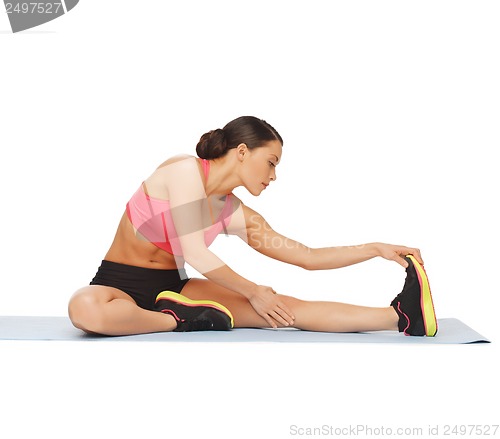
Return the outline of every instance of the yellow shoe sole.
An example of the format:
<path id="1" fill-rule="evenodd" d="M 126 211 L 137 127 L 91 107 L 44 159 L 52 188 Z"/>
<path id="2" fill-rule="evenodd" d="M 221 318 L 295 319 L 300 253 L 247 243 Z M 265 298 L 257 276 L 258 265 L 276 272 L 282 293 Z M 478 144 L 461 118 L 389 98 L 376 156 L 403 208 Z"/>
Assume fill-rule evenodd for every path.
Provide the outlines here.
<path id="1" fill-rule="evenodd" d="M 406 257 L 410 258 L 414 265 L 419 281 L 421 288 L 421 308 L 425 330 L 425 335 L 431 337 L 436 335 L 438 328 L 429 282 L 424 267 L 411 255 L 407 255 Z"/>

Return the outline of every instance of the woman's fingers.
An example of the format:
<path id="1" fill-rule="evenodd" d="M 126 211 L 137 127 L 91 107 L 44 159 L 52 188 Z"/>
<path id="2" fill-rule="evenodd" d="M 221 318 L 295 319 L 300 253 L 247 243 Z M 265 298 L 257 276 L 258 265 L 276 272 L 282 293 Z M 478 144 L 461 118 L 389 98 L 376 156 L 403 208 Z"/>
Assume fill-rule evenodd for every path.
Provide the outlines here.
<path id="1" fill-rule="evenodd" d="M 290 310 L 286 311 L 286 305 L 282 304 L 282 306 L 278 305 L 270 311 L 266 313 L 262 313 L 261 315 L 271 327 L 276 328 L 280 325 L 281 326 L 293 326 L 295 318 Z"/>
<path id="2" fill-rule="evenodd" d="M 283 326 L 289 326 L 293 324 L 293 320 L 291 320 L 289 316 L 284 316 L 279 312 L 283 313 L 284 314 L 283 310 L 279 310 L 280 312 L 273 310 L 269 315 L 270 315 L 275 322 L 277 322 Z M 288 320 L 284 317 L 288 317 Z"/>
<path id="3" fill-rule="evenodd" d="M 265 313 L 261 315 L 264 319 L 265 319 L 269 326 L 275 329 L 278 327 L 275 321 L 271 318 L 269 314 Z"/>
<path id="4" fill-rule="evenodd" d="M 287 305 L 280 300 L 279 306 L 279 310 L 281 317 L 285 319 L 289 324 L 289 325 L 293 325 L 295 320 L 295 317 L 293 313 L 288 307 Z"/>
<path id="5" fill-rule="evenodd" d="M 394 259 L 397 263 L 399 263 L 402 267 L 406 269 L 407 268 L 409 264 L 408 263 L 404 258 L 399 255 L 396 255 Z"/>
<path id="6" fill-rule="evenodd" d="M 406 268 L 408 265 L 407 261 L 403 258 L 405 257 L 403 256 L 410 255 L 414 256 L 417 261 L 422 265 L 424 265 L 424 263 L 419 249 L 413 248 L 405 248 L 400 254 L 400 259 L 404 261 L 404 265 L 399 259 L 396 261 L 402 265 Z"/>
<path id="7" fill-rule="evenodd" d="M 421 256 L 420 250 L 418 249 L 411 249 L 411 253 L 421 265 L 424 265 L 424 262 Z"/>
<path id="8" fill-rule="evenodd" d="M 386 250 L 387 250 L 386 254 L 381 255 L 386 258 L 394 261 L 401 265 L 402 267 L 406 268 L 408 267 L 408 263 L 404 256 L 411 255 L 422 265 L 424 264 L 421 255 L 420 250 L 416 248 L 412 248 L 401 246 L 397 246 L 387 245 Z"/>
<path id="9" fill-rule="evenodd" d="M 289 326 L 293 325 L 295 321 L 295 317 L 292 312 L 279 295 L 271 287 L 259 286 L 259 292 L 250 299 L 252 305 L 259 315 L 265 319 L 265 320 L 271 327 L 276 328 L 279 326 Z"/>
<path id="10" fill-rule="evenodd" d="M 280 300 L 276 305 L 276 306 L 268 315 L 276 322 L 283 326 L 290 326 L 294 324 L 295 318 L 293 314 L 289 308 Z"/>

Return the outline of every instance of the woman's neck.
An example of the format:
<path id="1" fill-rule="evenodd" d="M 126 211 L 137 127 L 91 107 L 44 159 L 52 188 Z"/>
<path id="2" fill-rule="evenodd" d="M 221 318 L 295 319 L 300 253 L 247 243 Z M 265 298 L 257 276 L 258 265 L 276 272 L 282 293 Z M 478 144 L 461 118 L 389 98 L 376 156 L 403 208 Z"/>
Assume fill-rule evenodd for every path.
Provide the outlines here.
<path id="1" fill-rule="evenodd" d="M 221 158 L 213 160 L 210 160 L 210 169 L 209 171 L 205 189 L 207 196 L 214 195 L 226 195 L 232 192 L 237 187 L 241 185 L 241 182 L 239 177 L 235 171 L 235 165 L 231 159 L 231 157 L 226 156 Z"/>

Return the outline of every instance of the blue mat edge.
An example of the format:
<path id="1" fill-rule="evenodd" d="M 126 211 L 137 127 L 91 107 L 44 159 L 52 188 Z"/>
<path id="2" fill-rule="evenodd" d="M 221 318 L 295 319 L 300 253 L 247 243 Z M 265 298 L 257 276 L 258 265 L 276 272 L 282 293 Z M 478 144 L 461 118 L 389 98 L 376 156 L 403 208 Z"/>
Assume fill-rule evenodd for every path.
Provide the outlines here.
<path id="1" fill-rule="evenodd" d="M 457 319 L 452 318 L 438 319 L 439 330 L 436 337 L 407 337 L 402 334 L 392 331 L 381 331 L 369 333 L 332 333 L 305 331 L 293 329 L 276 329 L 237 328 L 227 332 L 203 332 L 181 333 L 168 332 L 114 337 L 87 334 L 73 327 L 68 318 L 63 316 L 0 316 L 0 340 L 27 341 L 96 341 L 117 342 L 126 341 L 135 342 L 139 341 L 162 342 L 244 343 L 374 343 L 437 344 L 472 344 L 491 343 L 491 341 Z M 455 326 L 467 331 L 467 337 L 462 341 L 450 341 L 449 331 Z M 25 334 L 19 333 L 12 334 L 12 323 L 18 324 L 24 320 L 27 324 Z M 5 336 L 2 330 L 6 323 L 11 335 Z M 37 329 L 41 332 L 40 336 L 35 337 L 28 335 Z M 50 326 L 47 332 L 47 323 L 53 324 L 57 321 L 57 330 Z M 287 335 L 290 331 L 294 332 L 292 339 Z M 372 337 L 376 335 L 377 341 Z"/>

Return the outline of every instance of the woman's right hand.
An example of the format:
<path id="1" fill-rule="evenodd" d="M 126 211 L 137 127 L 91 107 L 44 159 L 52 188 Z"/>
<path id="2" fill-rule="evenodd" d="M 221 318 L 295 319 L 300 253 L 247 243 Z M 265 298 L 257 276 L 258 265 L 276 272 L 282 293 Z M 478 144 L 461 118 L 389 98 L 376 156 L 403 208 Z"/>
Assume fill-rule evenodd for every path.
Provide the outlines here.
<path id="1" fill-rule="evenodd" d="M 249 298 L 250 303 L 258 314 L 265 319 L 268 324 L 273 328 L 277 328 L 279 323 L 283 326 L 290 326 L 294 324 L 295 317 L 290 309 L 286 305 L 281 298 L 272 288 L 267 286 L 257 285 L 255 289 Z"/>

